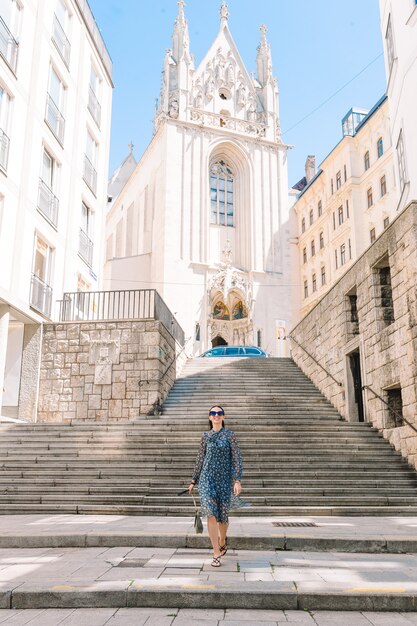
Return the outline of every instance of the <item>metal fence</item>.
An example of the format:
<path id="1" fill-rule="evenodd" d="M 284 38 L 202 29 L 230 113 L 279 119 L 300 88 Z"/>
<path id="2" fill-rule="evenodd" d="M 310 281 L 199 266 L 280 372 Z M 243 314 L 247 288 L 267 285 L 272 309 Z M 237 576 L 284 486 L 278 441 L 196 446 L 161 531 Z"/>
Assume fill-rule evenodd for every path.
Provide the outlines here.
<path id="1" fill-rule="evenodd" d="M 45 115 L 45 120 L 51 130 L 60 143 L 63 144 L 65 128 L 65 120 L 62 114 L 50 95 L 51 94 L 47 94 L 46 108 Z"/>
<path id="2" fill-rule="evenodd" d="M 18 50 L 18 43 L 7 26 L 3 19 L 0 16 L 0 54 L 4 59 L 7 63 L 13 72 L 16 73 L 17 66 Z"/>
<path id="3" fill-rule="evenodd" d="M 52 288 L 38 276 L 32 273 L 30 296 L 30 305 L 44 315 L 49 318 L 51 317 L 52 297 Z"/>
<path id="4" fill-rule="evenodd" d="M 41 179 L 39 179 L 38 196 L 38 208 L 47 219 L 55 226 L 57 226 L 58 218 L 59 201 L 47 184 Z"/>
<path id="5" fill-rule="evenodd" d="M 10 140 L 6 133 L 0 128 L 0 168 L 5 172 L 7 172 L 8 160 Z"/>
<path id="6" fill-rule="evenodd" d="M 145 320 L 159 320 L 180 344 L 184 346 L 184 332 L 162 298 L 156 290 L 129 290 L 64 293 L 63 300 L 59 302 L 60 308 L 60 321 L 64 322 L 75 321 Z"/>
<path id="7" fill-rule="evenodd" d="M 55 13 L 54 18 L 52 40 L 60 53 L 67 67 L 69 67 L 71 46 L 67 36 L 64 29 L 61 24 L 58 18 Z"/>

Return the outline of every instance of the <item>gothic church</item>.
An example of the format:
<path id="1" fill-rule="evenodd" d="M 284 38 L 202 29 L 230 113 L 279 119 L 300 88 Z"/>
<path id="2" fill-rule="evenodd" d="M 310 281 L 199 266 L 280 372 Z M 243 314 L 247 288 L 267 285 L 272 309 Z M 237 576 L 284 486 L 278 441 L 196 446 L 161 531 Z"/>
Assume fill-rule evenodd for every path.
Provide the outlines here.
<path id="1" fill-rule="evenodd" d="M 198 354 L 215 345 L 259 345 L 273 356 L 286 356 L 288 348 L 285 336 L 294 318 L 296 285 L 291 270 L 287 168 L 287 146 L 281 141 L 277 80 L 273 77 L 271 52 L 266 27 L 261 25 L 255 75 L 247 71 L 229 29 L 229 10 L 225 3 L 220 7 L 220 32 L 197 68 L 191 54 L 184 0 L 179 0 L 171 48 L 166 54 L 159 102 L 156 110 L 154 136 L 138 164 L 134 164 L 130 155 L 111 180 L 118 189 L 107 215 L 104 289 L 157 289 L 193 343 L 193 353 Z"/>

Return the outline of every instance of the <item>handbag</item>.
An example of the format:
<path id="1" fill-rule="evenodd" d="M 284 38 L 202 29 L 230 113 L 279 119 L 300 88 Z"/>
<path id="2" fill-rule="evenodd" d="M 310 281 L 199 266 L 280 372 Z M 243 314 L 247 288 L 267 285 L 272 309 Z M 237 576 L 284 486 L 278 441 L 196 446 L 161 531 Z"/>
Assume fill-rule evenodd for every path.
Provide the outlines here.
<path id="1" fill-rule="evenodd" d="M 203 532 L 203 524 L 200 510 L 198 509 L 196 501 L 194 496 L 191 492 L 190 496 L 191 494 L 193 501 L 195 510 L 194 525 L 195 530 L 196 534 L 202 534 Z"/>

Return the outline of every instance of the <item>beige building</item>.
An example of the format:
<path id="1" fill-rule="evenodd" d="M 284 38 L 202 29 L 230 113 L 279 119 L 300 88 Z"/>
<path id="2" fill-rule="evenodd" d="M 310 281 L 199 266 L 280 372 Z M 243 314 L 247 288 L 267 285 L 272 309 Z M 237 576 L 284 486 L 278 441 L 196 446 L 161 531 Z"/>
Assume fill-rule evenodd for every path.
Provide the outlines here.
<path id="1" fill-rule="evenodd" d="M 36 371 L 38 355 L 33 348 L 33 336 L 38 333 L 41 321 L 56 319 L 63 292 L 98 288 L 98 275 L 102 262 L 102 227 L 107 198 L 107 180 L 112 92 L 112 63 L 86 0 L 41 0 L 34 2 L 3 0 L 1 4 L 0 31 L 0 402 L 3 414 L 18 416 L 32 415 L 35 404 L 37 381 L 33 381 L 33 389 L 20 389 L 21 371 Z"/>
<path id="2" fill-rule="evenodd" d="M 306 176 L 295 187 L 301 189 L 293 208 L 295 219 L 292 243 L 297 247 L 296 255 L 299 267 L 299 284 L 300 318 L 304 316 L 384 230 L 396 214 L 397 201 L 391 141 L 388 101 L 385 95 L 369 112 L 362 109 L 351 109 L 342 121 L 343 138 L 323 161 L 317 173 L 315 171 L 314 157 L 308 157 L 306 165 Z"/>
<path id="3" fill-rule="evenodd" d="M 392 0 L 380 0 L 380 11 L 382 35 L 384 42 L 385 60 L 387 80 L 387 93 L 389 101 L 392 141 L 395 154 L 394 162 L 398 187 L 398 209 L 402 210 L 409 202 L 417 199 L 417 117 L 416 96 L 417 74 L 417 5 L 415 0 L 403 0 L 399 2 Z"/>

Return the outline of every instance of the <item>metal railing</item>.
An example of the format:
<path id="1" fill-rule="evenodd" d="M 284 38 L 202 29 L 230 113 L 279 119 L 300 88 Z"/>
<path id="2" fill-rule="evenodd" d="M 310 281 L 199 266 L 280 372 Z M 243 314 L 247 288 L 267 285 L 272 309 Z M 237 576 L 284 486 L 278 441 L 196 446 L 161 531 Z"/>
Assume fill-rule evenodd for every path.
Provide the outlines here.
<path id="1" fill-rule="evenodd" d="M 312 359 L 314 363 L 320 367 L 338 386 L 342 387 L 344 385 L 336 379 L 331 373 L 304 348 L 290 333 L 289 337 L 291 341 L 292 341 L 297 345 Z"/>
<path id="2" fill-rule="evenodd" d="M 84 169 L 83 176 L 84 180 L 95 196 L 97 192 L 97 172 L 94 167 L 87 155 L 84 155 Z"/>
<path id="3" fill-rule="evenodd" d="M 0 168 L 5 172 L 7 172 L 8 161 L 9 151 L 10 140 L 6 133 L 0 128 Z"/>
<path id="4" fill-rule="evenodd" d="M 79 239 L 79 254 L 90 267 L 92 266 L 93 258 L 93 252 L 94 244 L 82 228 L 80 228 Z"/>
<path id="5" fill-rule="evenodd" d="M 93 89 L 91 85 L 89 87 L 88 108 L 93 118 L 96 122 L 99 128 L 101 121 L 101 106 L 96 94 Z"/>
<path id="6" fill-rule="evenodd" d="M 52 288 L 38 276 L 32 273 L 30 296 L 30 305 L 49 319 L 51 315 L 52 297 Z"/>
<path id="7" fill-rule="evenodd" d="M 18 49 L 19 45 L 4 21 L 0 16 L 0 54 L 4 59 L 9 66 L 13 73 L 16 73 L 17 65 L 18 53 Z"/>
<path id="8" fill-rule="evenodd" d="M 54 14 L 53 31 L 52 36 L 52 40 L 63 59 L 68 68 L 70 60 L 71 45 L 66 35 L 65 31 L 60 22 L 56 14 Z"/>
<path id="9" fill-rule="evenodd" d="M 171 312 L 156 290 L 151 289 L 147 290 L 128 290 L 85 292 L 73 292 L 65 293 L 60 304 L 60 321 L 64 322 L 73 321 L 146 320 L 159 320 L 180 344 L 184 346 L 184 332 Z"/>
<path id="10" fill-rule="evenodd" d="M 363 385 L 362 390 L 368 389 L 376 397 L 382 401 L 388 408 L 390 412 L 394 414 L 395 418 L 401 423 L 405 423 L 413 430 L 417 433 L 417 427 L 411 423 L 401 414 L 397 411 L 379 394 L 371 387 L 368 385 Z"/>
<path id="11" fill-rule="evenodd" d="M 39 179 L 38 196 L 38 208 L 41 213 L 56 227 L 57 226 L 58 218 L 59 201 L 47 184 L 41 179 Z"/>
<path id="12" fill-rule="evenodd" d="M 48 92 L 47 96 L 45 118 L 47 124 L 55 136 L 62 145 L 64 140 L 65 124 L 65 120 L 62 114 L 50 95 Z"/>

